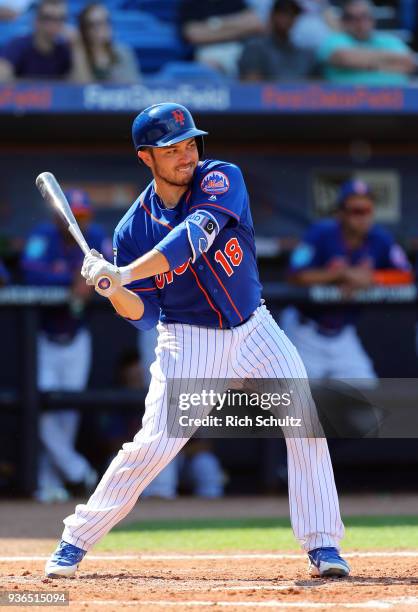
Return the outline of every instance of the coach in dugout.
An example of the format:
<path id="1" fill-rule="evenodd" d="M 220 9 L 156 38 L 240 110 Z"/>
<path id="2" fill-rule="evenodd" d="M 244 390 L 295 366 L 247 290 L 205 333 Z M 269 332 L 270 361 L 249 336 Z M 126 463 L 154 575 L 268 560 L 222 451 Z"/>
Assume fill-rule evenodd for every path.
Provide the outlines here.
<path id="1" fill-rule="evenodd" d="M 83 257 L 82 252 L 69 233 L 60 218 L 56 217 L 53 222 L 44 222 L 35 227 L 27 240 L 21 264 L 26 284 L 32 285 L 69 287 L 70 291 L 70 304 L 52 308 L 44 312 L 38 340 L 38 384 L 41 391 L 81 391 L 86 387 L 90 370 L 91 354 L 91 337 L 86 325 L 84 313 L 85 306 L 94 290 L 86 285 L 79 272 Z M 45 503 L 68 500 L 70 492 L 82 494 L 96 485 L 97 475 L 89 463 L 75 448 L 80 416 L 75 409 L 43 412 L 40 418 L 39 431 L 42 447 L 38 468 L 38 483 L 35 499 Z M 100 226 L 92 223 L 92 211 L 87 194 L 80 190 L 69 190 L 66 195 L 75 216 L 90 246 L 103 253 L 109 260 L 112 256 L 110 240 L 106 238 Z"/>
<path id="2" fill-rule="evenodd" d="M 303 240 L 292 253 L 290 261 L 289 279 L 292 283 L 308 287 L 314 285 L 334 285 L 340 287 L 344 295 L 349 296 L 358 289 L 365 289 L 375 284 L 403 284 L 412 282 L 413 278 L 410 264 L 403 250 L 394 240 L 390 233 L 374 223 L 374 208 L 375 198 L 369 186 L 361 180 L 349 180 L 341 186 L 337 202 L 337 217 L 314 223 L 307 231 Z M 282 327 L 300 352 L 310 378 L 314 379 L 333 378 L 374 379 L 376 376 L 372 362 L 361 343 L 354 326 L 357 316 L 357 308 L 353 305 L 344 306 L 318 307 L 304 305 L 297 308 L 288 308 L 282 314 Z"/>

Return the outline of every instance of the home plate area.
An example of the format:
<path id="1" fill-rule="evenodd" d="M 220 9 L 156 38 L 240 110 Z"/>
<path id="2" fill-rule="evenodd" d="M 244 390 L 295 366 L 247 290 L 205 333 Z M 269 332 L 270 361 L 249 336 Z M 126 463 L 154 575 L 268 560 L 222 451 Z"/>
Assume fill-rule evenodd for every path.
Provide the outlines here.
<path id="1" fill-rule="evenodd" d="M 239 610 L 275 609 L 282 610 L 331 610 L 335 611 L 351 609 L 382 610 L 418 610 L 418 553 L 399 552 L 349 553 L 345 555 L 352 566 L 352 576 L 346 579 L 312 579 L 307 575 L 305 557 L 299 553 L 241 553 L 229 554 L 215 551 L 203 554 L 175 553 L 166 555 L 150 554 L 144 555 L 92 554 L 86 557 L 75 578 L 54 580 L 45 578 L 43 572 L 46 555 L 30 556 L 9 550 L 10 555 L 0 557 L 1 590 L 56 592 L 60 590 L 69 591 L 70 610 L 119 610 L 124 607 L 139 610 L 189 609 L 208 610 L 220 609 Z"/>

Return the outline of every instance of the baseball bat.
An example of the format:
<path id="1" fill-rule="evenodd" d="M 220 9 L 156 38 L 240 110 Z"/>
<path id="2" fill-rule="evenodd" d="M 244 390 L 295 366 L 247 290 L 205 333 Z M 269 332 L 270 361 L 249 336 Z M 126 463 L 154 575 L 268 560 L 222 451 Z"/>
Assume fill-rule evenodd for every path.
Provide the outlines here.
<path id="1" fill-rule="evenodd" d="M 85 255 L 90 254 L 90 249 L 84 237 L 67 200 L 58 182 L 53 174 L 49 172 L 42 172 L 36 179 L 36 185 L 45 201 L 52 206 L 54 210 L 58 212 L 63 219 L 68 225 L 68 229 L 71 234 Z M 111 281 L 105 275 L 97 282 L 101 289 L 107 289 L 110 285 Z"/>
<path id="2" fill-rule="evenodd" d="M 36 179 L 36 185 L 45 201 L 52 206 L 54 210 L 58 212 L 63 219 L 68 225 L 68 229 L 85 255 L 89 253 L 90 249 L 83 235 L 66 198 L 58 182 L 53 174 L 49 172 L 42 172 Z"/>

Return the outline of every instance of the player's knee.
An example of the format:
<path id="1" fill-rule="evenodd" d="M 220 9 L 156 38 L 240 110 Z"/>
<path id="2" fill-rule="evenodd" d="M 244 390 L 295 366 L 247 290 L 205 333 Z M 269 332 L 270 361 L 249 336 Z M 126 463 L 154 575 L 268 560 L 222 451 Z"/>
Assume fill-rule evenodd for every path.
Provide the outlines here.
<path id="1" fill-rule="evenodd" d="M 147 435 L 141 430 L 135 437 L 132 442 L 124 443 L 119 453 L 129 461 L 129 456 L 131 456 L 133 462 L 138 463 L 146 462 L 151 467 L 162 462 L 168 462 L 171 458 L 177 454 L 175 440 L 170 439 L 164 434 L 151 436 Z"/>

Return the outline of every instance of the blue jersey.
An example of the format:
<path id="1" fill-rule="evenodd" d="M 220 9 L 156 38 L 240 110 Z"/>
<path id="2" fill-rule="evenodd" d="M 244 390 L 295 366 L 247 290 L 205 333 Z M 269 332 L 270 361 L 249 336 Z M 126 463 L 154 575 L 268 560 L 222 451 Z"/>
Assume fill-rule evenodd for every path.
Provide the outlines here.
<path id="1" fill-rule="evenodd" d="M 24 282 L 30 285 L 71 287 L 75 277 L 80 271 L 83 260 L 83 254 L 78 245 L 72 241 L 66 241 L 62 233 L 54 223 L 47 222 L 39 224 L 31 233 L 26 243 L 21 262 L 21 266 L 24 276 Z M 75 313 L 68 305 L 49 309 L 42 321 L 42 327 L 52 340 L 71 339 L 84 321 L 80 313 Z M 98 250 L 106 256 L 111 257 L 111 245 L 100 226 L 91 223 L 85 233 L 86 239 L 90 247 Z"/>
<path id="2" fill-rule="evenodd" d="M 126 287 L 139 294 L 144 301 L 145 309 L 144 317 L 134 324 L 142 330 L 154 326 L 159 318 L 163 322 L 177 322 L 215 328 L 231 328 L 245 321 L 259 305 L 261 294 L 256 258 L 253 224 L 249 204 L 249 198 L 241 172 L 237 166 L 221 161 L 208 160 L 199 163 L 190 186 L 174 209 L 167 209 L 155 191 L 153 180 L 124 216 L 115 230 L 114 239 L 115 264 L 119 266 L 127 265 L 140 256 L 155 248 L 165 255 L 170 265 L 170 270 L 164 274 L 132 283 Z M 204 219 L 206 233 L 196 234 L 201 228 L 195 225 L 196 219 Z M 209 241 L 210 248 L 199 250 L 200 240 Z"/>
<path id="3" fill-rule="evenodd" d="M 331 268 L 343 262 L 353 266 L 367 263 L 373 269 L 391 269 L 410 270 L 410 264 L 403 250 L 394 240 L 390 233 L 378 225 L 373 225 L 367 235 L 362 245 L 355 249 L 350 249 L 344 240 L 341 225 L 337 220 L 323 220 L 312 225 L 306 233 L 302 241 L 291 254 L 290 267 L 291 273 L 311 268 Z M 350 306 L 330 309 L 322 308 L 318 310 L 310 306 L 301 308 L 302 313 L 315 320 L 325 329 L 338 331 L 355 319 L 356 308 Z"/>

